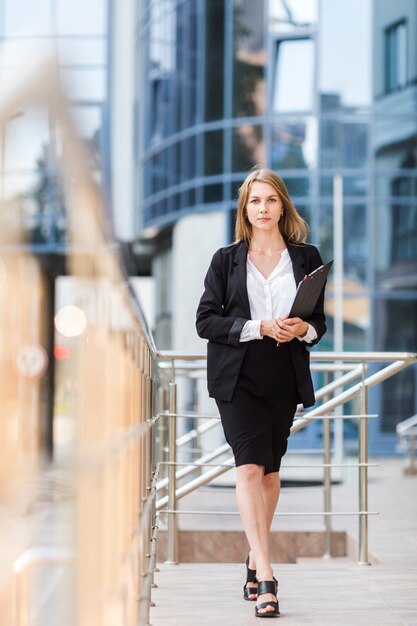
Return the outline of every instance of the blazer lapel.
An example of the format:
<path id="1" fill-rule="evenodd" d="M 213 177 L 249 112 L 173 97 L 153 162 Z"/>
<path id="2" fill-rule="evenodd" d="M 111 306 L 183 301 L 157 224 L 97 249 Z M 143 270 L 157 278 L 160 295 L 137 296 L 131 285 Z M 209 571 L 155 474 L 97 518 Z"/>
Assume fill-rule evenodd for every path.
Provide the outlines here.
<path id="1" fill-rule="evenodd" d="M 297 287 L 299 282 L 303 280 L 306 274 L 305 264 L 303 256 L 301 252 L 301 246 L 290 244 L 286 238 L 285 241 L 289 252 L 293 267 L 293 271 Z"/>
<path id="2" fill-rule="evenodd" d="M 247 268 L 246 266 L 248 249 L 246 244 L 243 240 L 238 247 L 236 253 L 234 262 L 235 266 L 235 270 L 238 287 L 242 300 L 246 317 L 251 320 L 251 315 L 247 289 Z"/>

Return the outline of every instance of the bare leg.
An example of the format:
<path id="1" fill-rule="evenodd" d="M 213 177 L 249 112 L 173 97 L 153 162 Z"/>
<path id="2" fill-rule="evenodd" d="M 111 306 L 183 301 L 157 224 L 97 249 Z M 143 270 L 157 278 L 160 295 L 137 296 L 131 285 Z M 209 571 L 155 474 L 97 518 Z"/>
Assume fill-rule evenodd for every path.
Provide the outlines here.
<path id="1" fill-rule="evenodd" d="M 280 482 L 280 477 L 278 472 L 274 472 L 262 477 L 262 492 L 265 504 L 267 519 L 268 528 L 270 531 L 271 528 L 276 508 L 278 503 L 280 492 L 281 483 Z"/>
<path id="2" fill-rule="evenodd" d="M 263 476 L 261 485 L 263 498 L 264 500 L 268 530 L 270 531 L 276 508 L 279 499 L 281 482 L 280 484 L 280 477 L 278 472 L 274 472 Z M 249 555 L 249 567 L 252 569 L 256 569 L 256 563 L 251 552 Z"/>
<path id="3" fill-rule="evenodd" d="M 270 512 L 272 503 L 268 503 L 268 510 L 265 501 L 262 485 L 264 477 L 264 467 L 252 464 L 248 464 L 237 467 L 237 480 L 236 493 L 238 506 L 245 531 L 256 567 L 258 580 L 273 580 L 273 574 L 269 559 L 269 532 L 271 520 Z M 264 594 L 258 597 L 259 602 L 275 601 L 275 597 L 271 594 Z M 260 612 L 274 611 L 272 606 L 260 610 Z M 272 488 L 267 488 L 268 493 L 273 492 Z M 276 495 L 276 486 L 274 492 Z"/>

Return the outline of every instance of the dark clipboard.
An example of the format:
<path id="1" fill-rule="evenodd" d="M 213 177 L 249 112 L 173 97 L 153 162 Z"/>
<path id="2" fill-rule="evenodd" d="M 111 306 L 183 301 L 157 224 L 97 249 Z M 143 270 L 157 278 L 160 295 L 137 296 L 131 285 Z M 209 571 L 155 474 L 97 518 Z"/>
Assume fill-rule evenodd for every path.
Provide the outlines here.
<path id="1" fill-rule="evenodd" d="M 333 264 L 333 260 L 323 265 L 304 277 L 297 287 L 296 295 L 289 314 L 288 317 L 299 317 L 306 321 L 311 316 L 313 312 L 323 288 L 330 270 Z"/>

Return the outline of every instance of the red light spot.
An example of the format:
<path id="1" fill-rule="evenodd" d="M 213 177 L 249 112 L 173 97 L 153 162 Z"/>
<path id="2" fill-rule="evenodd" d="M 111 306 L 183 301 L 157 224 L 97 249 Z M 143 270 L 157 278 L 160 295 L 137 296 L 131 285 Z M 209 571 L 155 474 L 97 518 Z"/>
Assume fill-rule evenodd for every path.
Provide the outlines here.
<path id="1" fill-rule="evenodd" d="M 67 346 L 55 346 L 54 349 L 54 355 L 57 360 L 65 360 L 69 358 L 70 356 L 70 348 Z"/>

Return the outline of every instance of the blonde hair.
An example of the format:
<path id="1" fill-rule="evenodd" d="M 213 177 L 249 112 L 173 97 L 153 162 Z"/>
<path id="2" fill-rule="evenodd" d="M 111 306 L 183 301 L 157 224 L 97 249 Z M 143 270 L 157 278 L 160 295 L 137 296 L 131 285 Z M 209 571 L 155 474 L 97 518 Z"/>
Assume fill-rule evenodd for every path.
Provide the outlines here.
<path id="1" fill-rule="evenodd" d="M 290 243 L 305 243 L 307 239 L 309 229 L 307 224 L 298 213 L 290 198 L 288 191 L 284 182 L 276 173 L 269 169 L 257 166 L 251 170 L 238 191 L 238 196 L 237 213 L 235 231 L 235 242 L 244 241 L 249 245 L 252 234 L 252 226 L 248 220 L 246 208 L 252 184 L 256 181 L 271 185 L 275 190 L 282 202 L 283 214 L 278 223 L 278 227 L 282 235 L 286 237 Z"/>

